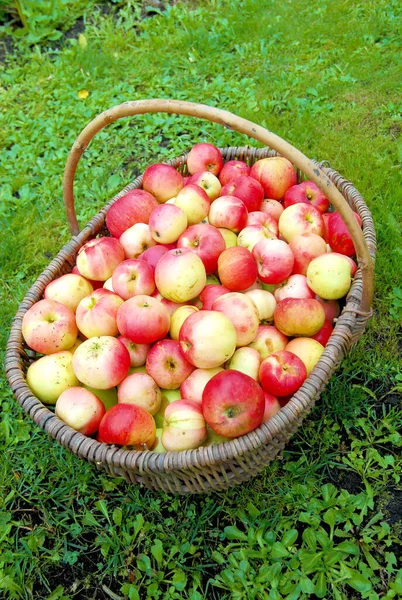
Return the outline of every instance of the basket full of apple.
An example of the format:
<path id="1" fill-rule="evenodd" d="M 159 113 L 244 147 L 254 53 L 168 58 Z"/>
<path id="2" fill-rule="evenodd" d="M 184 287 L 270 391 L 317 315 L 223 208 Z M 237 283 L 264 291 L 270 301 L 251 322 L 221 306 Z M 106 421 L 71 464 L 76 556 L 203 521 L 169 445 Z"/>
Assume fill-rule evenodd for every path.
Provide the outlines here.
<path id="1" fill-rule="evenodd" d="M 111 474 L 152 489 L 178 493 L 213 492 L 242 483 L 261 471 L 284 447 L 309 412 L 346 353 L 363 332 L 372 309 L 375 233 L 371 215 L 359 192 L 335 170 L 309 159 L 281 138 L 254 123 L 214 107 L 172 100 L 145 100 L 121 104 L 96 117 L 80 134 L 67 161 L 64 182 L 64 196 L 72 237 L 31 288 L 19 308 L 9 338 L 6 359 L 7 378 L 19 403 L 38 425 L 69 450 Z M 174 113 L 214 121 L 263 143 L 263 147 L 220 148 L 208 142 L 194 144 L 187 153 L 166 163 L 156 162 L 115 197 L 80 231 L 75 215 L 73 185 L 78 161 L 94 135 L 109 123 L 119 118 L 152 112 Z"/>

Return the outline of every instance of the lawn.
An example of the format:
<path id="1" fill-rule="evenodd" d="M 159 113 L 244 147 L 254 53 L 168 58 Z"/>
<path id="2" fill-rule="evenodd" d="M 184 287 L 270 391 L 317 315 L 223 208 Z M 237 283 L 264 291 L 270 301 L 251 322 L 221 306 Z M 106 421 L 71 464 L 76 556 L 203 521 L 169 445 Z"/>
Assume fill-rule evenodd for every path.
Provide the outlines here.
<path id="1" fill-rule="evenodd" d="M 97 4 L 75 0 L 61 19 L 71 30 L 65 34 L 56 18 L 42 33 L 10 38 L 9 24 L 0 30 L 0 100 L 1 346 L 3 354 L 12 320 L 27 290 L 69 237 L 62 199 L 63 170 L 69 150 L 82 128 L 98 113 L 124 101 L 155 97 L 183 99 L 218 106 L 270 128 L 313 158 L 327 161 L 358 188 L 373 214 L 378 239 L 374 315 L 363 336 L 342 363 L 311 414 L 278 459 L 248 483 L 224 493 L 183 497 L 148 491 L 102 474 L 49 439 L 16 405 L 4 374 L 0 391 L 0 599 L 180 599 L 289 600 L 324 598 L 330 600 L 402 598 L 401 538 L 402 530 L 402 185 L 402 5 L 396 0 L 325 1 L 219 0 L 147 4 L 136 1 Z M 75 190 L 79 223 L 83 224 L 150 163 L 178 156 L 200 140 L 227 146 L 259 144 L 217 125 L 180 116 L 158 114 L 122 120 L 97 135 L 78 167 Z"/>

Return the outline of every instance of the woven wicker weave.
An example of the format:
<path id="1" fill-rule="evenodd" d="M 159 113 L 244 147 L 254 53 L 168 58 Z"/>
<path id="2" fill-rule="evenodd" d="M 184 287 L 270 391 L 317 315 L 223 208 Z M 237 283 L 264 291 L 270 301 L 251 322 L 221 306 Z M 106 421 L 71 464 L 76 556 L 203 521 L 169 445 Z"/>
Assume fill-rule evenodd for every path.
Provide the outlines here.
<path id="1" fill-rule="evenodd" d="M 313 407 L 324 387 L 353 343 L 359 339 L 370 316 L 373 291 L 373 270 L 376 247 L 375 231 L 371 215 L 362 197 L 352 184 L 331 168 L 310 160 L 284 141 L 259 126 L 221 110 L 193 103 L 161 100 L 127 102 L 105 113 L 93 120 L 78 138 L 68 160 L 65 175 L 65 197 L 68 220 L 74 236 L 62 249 L 30 289 L 20 306 L 14 320 L 8 342 L 5 365 L 9 383 L 18 402 L 35 423 L 63 446 L 113 476 L 122 476 L 128 481 L 153 489 L 182 494 L 223 490 L 248 480 L 261 471 L 279 453 Z M 225 161 L 236 159 L 244 160 L 250 165 L 260 158 L 281 154 L 290 159 L 298 168 L 299 181 L 304 175 L 316 182 L 345 220 L 355 244 L 359 268 L 355 277 L 345 306 L 322 356 L 311 374 L 294 396 L 274 417 L 250 433 L 232 441 L 188 451 L 163 453 L 131 451 L 100 443 L 73 430 L 61 421 L 32 394 L 26 383 L 26 370 L 37 355 L 24 344 L 21 328 L 24 313 L 41 298 L 48 283 L 63 274 L 70 272 L 75 263 L 77 252 L 86 241 L 99 234 L 106 235 L 105 216 L 108 208 L 120 197 L 132 189 L 141 187 L 141 176 L 125 188 L 114 198 L 79 232 L 74 210 L 73 181 L 78 160 L 94 135 L 108 123 L 121 117 L 147 112 L 165 112 L 189 115 L 214 121 L 247 134 L 275 149 L 266 148 L 258 149 L 245 147 L 220 149 Z M 186 175 L 186 154 L 168 163 Z M 362 230 L 358 228 L 350 208 L 357 212 L 362 219 Z"/>

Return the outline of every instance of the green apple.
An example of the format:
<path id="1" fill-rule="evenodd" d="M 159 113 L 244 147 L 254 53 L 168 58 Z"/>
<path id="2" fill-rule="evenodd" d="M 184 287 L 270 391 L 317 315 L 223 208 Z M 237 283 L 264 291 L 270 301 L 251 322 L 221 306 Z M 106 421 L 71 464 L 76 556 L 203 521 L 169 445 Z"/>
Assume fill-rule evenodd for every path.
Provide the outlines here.
<path id="1" fill-rule="evenodd" d="M 156 430 L 156 434 L 154 446 L 150 449 L 154 452 L 158 452 L 161 453 L 166 452 L 166 450 L 163 445 L 161 440 L 162 436 L 162 429 L 163 428 L 159 427 Z"/>
<path id="2" fill-rule="evenodd" d="M 163 424 L 164 420 L 164 413 L 166 408 L 170 403 L 175 401 L 181 399 L 180 389 L 167 390 L 168 389 L 161 389 L 162 398 L 161 401 L 161 405 L 159 410 L 154 416 L 155 422 L 157 428 L 161 428 Z"/>
<path id="3" fill-rule="evenodd" d="M 211 446 L 211 445 L 227 441 L 230 441 L 230 439 L 222 436 L 216 433 L 211 427 L 207 425 L 207 437 L 206 441 L 201 445 L 206 446 Z"/>
<path id="4" fill-rule="evenodd" d="M 54 405 L 61 393 L 71 387 L 81 386 L 73 370 L 72 363 L 73 354 L 68 351 L 63 351 L 44 356 L 30 365 L 27 372 L 26 381 L 32 392 L 44 403 Z"/>
<path id="5" fill-rule="evenodd" d="M 117 394 L 117 389 L 113 388 L 106 390 L 102 390 L 96 389 L 86 385 L 83 386 L 83 387 L 95 394 L 102 402 L 104 405 L 106 410 L 108 410 L 118 402 Z"/>

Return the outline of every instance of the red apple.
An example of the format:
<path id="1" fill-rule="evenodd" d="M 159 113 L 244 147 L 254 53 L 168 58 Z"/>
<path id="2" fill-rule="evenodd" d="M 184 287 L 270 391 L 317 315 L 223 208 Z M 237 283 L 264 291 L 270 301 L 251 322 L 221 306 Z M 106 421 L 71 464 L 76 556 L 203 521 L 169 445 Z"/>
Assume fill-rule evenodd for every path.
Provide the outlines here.
<path id="1" fill-rule="evenodd" d="M 200 405 L 187 399 L 182 399 L 171 403 L 165 408 L 162 436 L 162 443 L 164 448 L 168 451 L 180 451 L 198 448 L 207 439 L 207 433 L 205 420 Z"/>
<path id="2" fill-rule="evenodd" d="M 243 229 L 246 225 L 248 212 L 244 202 L 235 196 L 221 196 L 214 201 L 211 205 L 208 216 L 209 223 L 215 227 L 220 228 L 225 228 L 237 233 Z"/>
<path id="3" fill-rule="evenodd" d="M 218 367 L 217 368 L 207 369 L 195 369 L 182 384 L 180 390 L 181 397 L 201 404 L 203 391 L 208 381 L 218 373 L 225 369 Z"/>
<path id="4" fill-rule="evenodd" d="M 130 356 L 130 367 L 137 367 L 141 366 L 145 364 L 147 355 L 151 347 L 151 344 L 137 344 L 133 342 L 127 338 L 123 336 L 119 336 L 118 339 L 124 344 L 128 351 Z"/>
<path id="5" fill-rule="evenodd" d="M 63 304 L 54 300 L 44 299 L 37 302 L 30 307 L 24 315 L 22 322 L 22 333 L 26 342 L 31 349 L 41 354 L 51 354 L 69 349 L 75 344 L 78 333 L 75 316 L 72 310 Z"/>
<path id="6" fill-rule="evenodd" d="M 265 407 L 263 419 L 263 422 L 267 422 L 281 409 L 281 405 L 279 401 L 276 397 L 271 394 L 264 392 L 265 403 Z"/>
<path id="7" fill-rule="evenodd" d="M 217 311 L 201 310 L 189 316 L 182 325 L 179 336 L 179 340 L 182 352 L 185 358 L 193 365 L 198 368 L 214 368 L 223 365 L 233 354 L 236 348 L 237 336 L 235 328 L 230 319 L 223 314 Z"/>
<path id="8" fill-rule="evenodd" d="M 199 224 L 188 227 L 180 237 L 177 243 L 177 248 L 187 248 L 197 255 L 202 260 L 207 275 L 215 272 L 218 265 L 218 258 L 226 248 L 226 244 L 222 235 L 215 227 L 207 224 Z"/>
<path id="9" fill-rule="evenodd" d="M 184 211 L 174 204 L 165 204 L 159 206 L 152 211 L 149 221 L 149 228 L 151 235 L 156 242 L 163 244 L 176 242 L 187 227 L 187 217 Z"/>
<path id="10" fill-rule="evenodd" d="M 179 191 L 183 188 L 184 184 L 182 175 L 171 166 L 164 164 L 153 164 L 146 169 L 143 175 L 142 185 L 144 190 L 152 194 L 159 203 L 163 203 L 171 198 L 176 196 Z"/>
<path id="11" fill-rule="evenodd" d="M 55 415 L 72 428 L 87 436 L 93 435 L 98 429 L 101 421 L 106 411 L 103 403 L 94 393 L 82 387 L 72 387 L 62 392 L 57 401 L 55 407 Z"/>
<path id="12" fill-rule="evenodd" d="M 173 248 L 167 245 L 156 244 L 155 246 L 150 247 L 141 254 L 139 255 L 138 259 L 143 260 L 149 264 L 154 270 L 157 263 L 162 256 L 167 252 Z"/>
<path id="13" fill-rule="evenodd" d="M 187 158 L 187 165 L 189 173 L 192 174 L 204 171 L 209 171 L 217 176 L 223 167 L 223 161 L 221 153 L 219 149 L 213 145 L 206 143 L 200 143 L 193 146 L 190 151 Z"/>
<path id="14" fill-rule="evenodd" d="M 253 225 L 260 224 L 276 237 L 277 237 L 279 232 L 278 227 L 278 222 L 270 215 L 264 212 L 258 210 L 253 212 L 249 212 L 247 222 L 247 226 Z"/>
<path id="15" fill-rule="evenodd" d="M 79 250 L 76 261 L 80 274 L 86 278 L 99 281 L 106 281 L 112 274 L 117 265 L 124 260 L 125 256 L 124 249 L 117 239 L 108 237 L 99 237 L 86 242 Z"/>
<path id="16" fill-rule="evenodd" d="M 272 232 L 262 225 L 258 223 L 246 226 L 240 232 L 237 239 L 237 245 L 246 248 L 251 252 L 257 243 L 266 239 L 276 239 L 276 236 Z"/>
<path id="17" fill-rule="evenodd" d="M 218 273 L 221 283 L 231 291 L 242 291 L 248 289 L 255 281 L 257 277 L 257 264 L 251 252 L 245 248 L 237 245 L 227 249 L 219 256 L 218 263 Z"/>
<path id="18" fill-rule="evenodd" d="M 154 292 L 155 288 L 154 270 L 146 261 L 142 260 L 129 259 L 120 263 L 113 272 L 112 279 L 112 286 L 115 293 L 125 300 L 137 295 L 150 295 Z"/>
<path id="19" fill-rule="evenodd" d="M 257 382 L 246 374 L 233 370 L 226 370 L 214 376 L 205 386 L 202 399 L 202 410 L 206 421 L 211 428 L 218 434 L 231 439 L 244 435 L 258 427 L 262 422 L 265 406 L 264 392 Z"/>
<path id="20" fill-rule="evenodd" d="M 324 223 L 321 213 L 313 207 L 303 203 L 299 203 L 290 206 L 283 211 L 278 222 L 279 232 L 289 244 L 295 236 L 307 233 L 314 233 L 322 237 L 324 233 Z"/>
<path id="21" fill-rule="evenodd" d="M 324 324 L 325 318 L 324 310 L 321 304 L 313 298 L 292 298 L 288 297 L 277 304 L 274 314 L 274 321 L 276 328 L 285 335 L 290 337 L 299 336 L 311 337 L 317 333 Z"/>
<path id="22" fill-rule="evenodd" d="M 294 263 L 294 257 L 290 248 L 286 242 L 278 239 L 267 239 L 257 243 L 253 249 L 253 255 L 257 263 L 258 275 L 259 279 L 264 283 L 271 284 L 277 284 L 287 279 L 292 272 Z"/>
<path id="23" fill-rule="evenodd" d="M 212 306 L 212 311 L 218 311 L 226 315 L 231 321 L 235 328 L 237 336 L 236 346 L 246 346 L 252 342 L 256 336 L 259 324 L 259 320 L 257 314 L 257 310 L 252 300 L 244 294 L 236 292 L 232 292 L 221 296 L 215 300 Z"/>
<path id="24" fill-rule="evenodd" d="M 231 160 L 224 164 L 219 174 L 219 179 L 222 186 L 223 186 L 241 176 L 246 175 L 248 176 L 250 172 L 250 168 L 244 161 L 238 160 Z"/>
<path id="25" fill-rule="evenodd" d="M 333 212 L 328 219 L 328 242 L 334 252 L 351 257 L 355 255 L 355 247 L 351 236 L 344 221 L 339 213 Z M 361 225 L 361 219 L 359 215 L 353 212 L 357 222 Z"/>
<path id="26" fill-rule="evenodd" d="M 282 200 L 288 188 L 296 184 L 296 173 L 292 163 L 285 158 L 281 157 L 271 157 L 262 159 L 254 163 L 250 172 L 250 176 L 254 178 L 261 183 L 264 189 L 265 197 L 277 200 Z"/>
<path id="27" fill-rule="evenodd" d="M 82 383 L 96 389 L 109 389 L 114 387 L 120 383 L 126 376 L 130 367 L 130 357 L 127 349 L 117 338 L 110 336 L 101 336 L 88 339 L 81 344 L 76 350 L 73 356 L 72 364 L 75 375 Z"/>
<path id="28" fill-rule="evenodd" d="M 106 216 L 106 224 L 109 231 L 113 237 L 120 238 L 123 232 L 132 226 L 137 223 L 148 223 L 151 212 L 159 204 L 154 196 L 143 190 L 137 189 L 133 189 L 123 196 L 116 200 L 112 206 L 108 210 Z"/>
<path id="29" fill-rule="evenodd" d="M 188 181 L 188 184 L 192 184 L 200 186 L 207 194 L 211 202 L 219 196 L 221 192 L 221 184 L 219 180 L 212 172 L 208 171 L 204 171 L 202 172 L 198 172 L 191 176 Z"/>
<path id="30" fill-rule="evenodd" d="M 329 202 L 324 194 L 313 181 L 304 181 L 299 184 L 293 186 L 286 191 L 284 198 L 284 207 L 286 208 L 291 205 L 298 203 L 303 203 L 311 205 L 323 214 L 329 209 Z"/>
<path id="31" fill-rule="evenodd" d="M 117 404 L 107 411 L 102 420 L 99 427 L 99 438 L 103 443 L 134 447 L 137 449 L 150 449 L 154 443 L 156 432 L 155 422 L 152 416 L 144 409 L 134 404 L 122 404 Z"/>
<path id="32" fill-rule="evenodd" d="M 174 205 L 182 209 L 186 215 L 188 223 L 188 225 L 194 225 L 199 223 L 207 217 L 211 205 L 210 200 L 206 192 L 198 185 L 188 183 L 177 195 L 174 200 Z"/>
<path id="33" fill-rule="evenodd" d="M 137 223 L 124 232 L 118 240 L 124 249 L 125 257 L 127 259 L 137 259 L 143 252 L 157 244 L 157 242 L 152 236 L 148 224 L 141 223 Z"/>
<path id="34" fill-rule="evenodd" d="M 325 347 L 326 346 L 331 335 L 333 331 L 333 326 L 329 321 L 325 321 L 323 326 L 315 335 L 311 336 L 312 338 L 313 339 L 320 343 L 321 345 Z"/>
<path id="35" fill-rule="evenodd" d="M 268 199 L 264 199 L 259 209 L 259 211 L 269 215 L 273 217 L 277 223 L 284 209 L 283 205 L 279 201 L 272 199 L 266 198 Z"/>
<path id="36" fill-rule="evenodd" d="M 274 294 L 276 301 L 279 302 L 287 298 L 314 298 L 315 296 L 314 292 L 308 287 L 307 282 L 307 278 L 303 275 L 298 274 L 294 274 L 289 276 L 289 278 L 275 287 Z"/>
<path id="37" fill-rule="evenodd" d="M 170 315 L 167 307 L 156 299 L 145 295 L 140 295 L 126 300 L 119 309 L 117 315 L 117 324 L 119 332 L 124 336 L 135 343 L 142 344 L 148 344 L 164 338 L 169 331 L 170 323 Z"/>
<path id="38" fill-rule="evenodd" d="M 280 397 L 292 395 L 298 390 L 307 377 L 306 367 L 300 358 L 291 352 L 283 350 L 272 354 L 262 361 L 260 368 L 260 383 L 264 390 L 272 395 Z"/>
<path id="39" fill-rule="evenodd" d="M 246 207 L 249 212 L 259 210 L 264 198 L 264 190 L 262 186 L 258 181 L 247 175 L 243 175 L 238 177 L 234 180 L 224 185 L 221 191 L 221 196 L 235 196 L 243 201 Z"/>
<path id="40" fill-rule="evenodd" d="M 185 380 L 194 370 L 194 366 L 188 362 L 181 352 L 179 342 L 175 340 L 165 339 L 155 344 L 151 349 L 148 354 L 146 362 L 146 370 L 159 387 L 166 389 L 176 389 L 180 387 Z"/>
<path id="41" fill-rule="evenodd" d="M 211 310 L 212 305 L 215 300 L 221 296 L 225 294 L 230 292 L 230 290 L 224 286 L 216 284 L 209 284 L 211 285 L 206 285 L 200 294 L 200 299 L 202 303 L 202 309 L 207 310 Z"/>
<path id="42" fill-rule="evenodd" d="M 178 248 L 168 252 L 161 257 L 156 266 L 155 271 L 155 280 L 158 291 L 166 298 L 176 303 L 180 303 L 187 302 L 198 296 L 206 284 L 206 271 L 203 263 L 200 257 L 189 249 L 185 248 Z"/>
<path id="43" fill-rule="evenodd" d="M 284 349 L 289 341 L 288 337 L 283 334 L 273 325 L 259 325 L 256 336 L 253 342 L 248 346 L 257 350 L 263 360 L 268 356 L 273 353 Z"/>
<path id="44" fill-rule="evenodd" d="M 324 231 L 323 236 L 322 236 L 326 243 L 330 242 L 329 241 L 328 234 L 328 222 L 330 217 L 332 213 L 331 212 L 327 212 L 323 214 L 322 215 L 322 216 L 324 224 Z"/>
<path id="45" fill-rule="evenodd" d="M 340 312 L 340 306 L 338 300 L 326 300 L 315 294 L 315 299 L 323 306 L 325 314 L 325 320 L 331 323 L 339 316 Z"/>
<path id="46" fill-rule="evenodd" d="M 141 407 L 152 415 L 154 415 L 159 411 L 161 404 L 161 391 L 153 378 L 146 373 L 137 372 L 129 374 L 119 385 L 117 394 L 118 396 L 118 403 L 134 404 Z"/>
<path id="47" fill-rule="evenodd" d="M 325 240 L 320 236 L 315 233 L 305 233 L 293 237 L 289 244 L 294 256 L 294 261 L 293 274 L 299 274 L 306 275 L 307 269 L 310 262 L 316 257 L 326 253 L 327 249 Z"/>
<path id="48" fill-rule="evenodd" d="M 87 338 L 103 336 L 117 336 L 118 330 L 116 321 L 118 308 L 124 303 L 123 299 L 118 295 L 104 288 L 101 288 L 96 290 L 88 296 L 82 299 L 77 308 L 76 315 L 76 321 L 79 331 Z"/>

